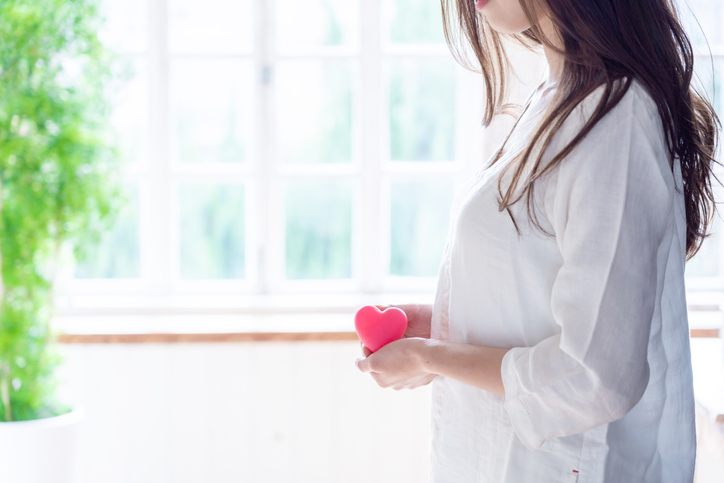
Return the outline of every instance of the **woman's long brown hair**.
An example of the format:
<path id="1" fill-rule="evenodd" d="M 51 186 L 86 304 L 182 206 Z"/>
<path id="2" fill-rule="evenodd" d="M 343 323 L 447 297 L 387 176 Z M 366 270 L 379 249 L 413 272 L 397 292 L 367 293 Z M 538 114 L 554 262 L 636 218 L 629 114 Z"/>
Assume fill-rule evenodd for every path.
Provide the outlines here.
<path id="1" fill-rule="evenodd" d="M 505 167 L 514 170 L 509 186 L 504 191 L 499 178 L 500 210 L 507 209 L 525 196 L 529 217 L 539 229 L 545 232 L 538 220 L 533 202 L 533 190 L 536 179 L 562 162 L 592 129 L 623 98 L 634 78 L 641 82 L 656 103 L 665 133 L 672 172 L 676 161 L 681 164 L 687 221 L 686 252 L 688 260 L 698 252 L 712 222 L 716 208 L 712 182 L 716 154 L 720 122 L 711 104 L 692 84 L 694 56 L 691 44 L 679 21 L 675 5 L 669 0 L 519 0 L 532 26 L 521 34 L 508 36 L 530 49 L 545 43 L 565 56 L 558 97 L 516 162 Z M 485 112 L 483 124 L 488 125 L 496 115 L 507 110 L 506 85 L 510 67 L 502 36 L 493 30 L 474 6 L 474 0 L 441 0 L 445 36 L 453 56 L 464 67 L 482 74 L 485 88 Z M 542 157 L 554 135 L 580 102 L 600 86 L 603 94 L 592 115 L 577 135 L 543 166 Z M 562 51 L 546 38 L 537 24 L 536 1 L 543 8 L 555 27 L 563 46 Z M 472 66 L 466 54 L 471 48 L 480 66 Z"/>

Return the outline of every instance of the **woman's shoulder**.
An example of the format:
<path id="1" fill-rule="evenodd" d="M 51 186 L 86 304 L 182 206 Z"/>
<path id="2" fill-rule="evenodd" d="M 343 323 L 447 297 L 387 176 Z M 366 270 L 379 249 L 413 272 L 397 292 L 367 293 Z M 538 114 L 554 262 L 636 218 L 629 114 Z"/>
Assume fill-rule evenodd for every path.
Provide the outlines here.
<path id="1" fill-rule="evenodd" d="M 633 98 L 632 103 L 634 106 L 639 108 L 653 117 L 658 117 L 658 107 L 654 99 L 646 87 L 637 79 L 633 79 L 629 91 L 625 94 Z"/>
<path id="2" fill-rule="evenodd" d="M 656 102 L 642 83 L 635 79 L 628 83 L 628 87 L 616 104 L 609 108 L 584 134 L 582 138 L 577 138 L 587 127 L 589 122 L 596 114 L 606 90 L 605 86 L 598 86 L 580 101 L 561 124 L 559 129 L 555 132 L 548 149 L 545 162 L 549 161 L 571 144 L 575 145 L 566 157 L 571 158 L 581 157 L 588 159 L 619 153 L 624 143 L 646 144 L 658 153 L 665 145 L 664 131 Z M 623 86 L 626 80 L 618 80 L 614 87 L 614 92 Z M 610 158 L 607 163 L 616 163 Z"/>
<path id="3" fill-rule="evenodd" d="M 633 79 L 630 83 L 628 88 L 621 98 L 599 121 L 592 129 L 592 133 L 598 131 L 607 136 L 614 136 L 622 130 L 629 129 L 634 124 L 638 127 L 645 127 L 653 133 L 661 130 L 660 119 L 657 105 L 647 88 L 638 79 Z M 598 107 L 606 91 L 606 85 L 600 85 L 593 90 L 576 106 L 561 127 L 564 137 L 575 136 L 595 114 Z M 622 87 L 628 80 L 620 79 L 614 83 L 614 92 Z"/>
<path id="4" fill-rule="evenodd" d="M 595 189 L 616 172 L 624 172 L 630 175 L 645 173 L 640 185 L 641 189 L 648 189 L 653 178 L 660 178 L 662 187 L 672 183 L 666 180 L 670 177 L 666 142 L 657 106 L 653 98 L 643 84 L 634 79 L 617 104 L 602 116 L 578 142 L 574 142 L 589 120 L 594 116 L 604 94 L 604 86 L 599 86 L 580 102 L 562 125 L 551 144 L 551 150 L 548 154 L 548 161 L 572 143 L 574 144 L 556 169 L 552 170 L 551 177 L 556 180 L 554 187 L 563 179 L 570 188 L 578 184 L 585 185 L 587 189 Z M 632 179 L 632 184 L 638 183 Z"/>

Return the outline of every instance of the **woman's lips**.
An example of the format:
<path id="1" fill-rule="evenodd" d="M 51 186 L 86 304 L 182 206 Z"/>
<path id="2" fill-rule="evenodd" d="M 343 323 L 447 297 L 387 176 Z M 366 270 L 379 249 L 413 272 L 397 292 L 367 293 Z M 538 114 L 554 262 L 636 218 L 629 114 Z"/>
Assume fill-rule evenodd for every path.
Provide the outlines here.
<path id="1" fill-rule="evenodd" d="M 481 10 L 488 2 L 488 0 L 477 0 L 475 6 L 475 7 L 477 10 Z"/>

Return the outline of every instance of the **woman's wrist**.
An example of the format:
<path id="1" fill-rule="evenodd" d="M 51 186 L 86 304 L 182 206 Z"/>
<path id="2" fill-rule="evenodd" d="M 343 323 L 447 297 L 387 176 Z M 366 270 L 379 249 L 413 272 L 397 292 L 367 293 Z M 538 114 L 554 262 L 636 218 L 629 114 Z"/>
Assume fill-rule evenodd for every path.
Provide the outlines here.
<path id="1" fill-rule="evenodd" d="M 509 349 L 505 349 L 452 342 L 433 339 L 423 339 L 414 347 L 419 369 L 430 374 L 441 375 L 497 394 L 504 395 L 505 391 L 502 380 L 501 370 L 502 360 Z"/>
<path id="2" fill-rule="evenodd" d="M 421 339 L 416 351 L 415 355 L 418 360 L 419 366 L 425 371 L 432 374 L 436 374 L 433 369 L 435 366 L 435 361 L 441 346 L 445 342 L 434 339 Z"/>

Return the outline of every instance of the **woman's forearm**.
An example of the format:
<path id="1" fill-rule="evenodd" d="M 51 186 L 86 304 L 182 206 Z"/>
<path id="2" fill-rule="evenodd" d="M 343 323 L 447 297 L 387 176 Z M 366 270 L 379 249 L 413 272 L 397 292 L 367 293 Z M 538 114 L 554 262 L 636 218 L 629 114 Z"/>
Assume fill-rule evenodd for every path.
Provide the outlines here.
<path id="1" fill-rule="evenodd" d="M 428 372 L 460 381 L 490 392 L 505 395 L 501 372 L 501 368 L 503 357 L 511 349 L 505 349 L 435 340 L 430 340 L 421 347 L 419 356 L 424 367 Z"/>

